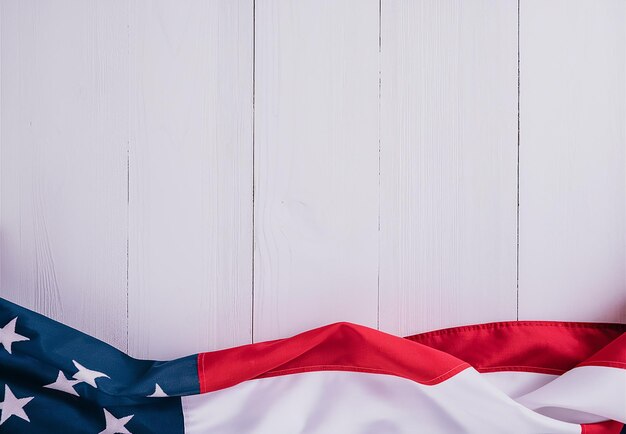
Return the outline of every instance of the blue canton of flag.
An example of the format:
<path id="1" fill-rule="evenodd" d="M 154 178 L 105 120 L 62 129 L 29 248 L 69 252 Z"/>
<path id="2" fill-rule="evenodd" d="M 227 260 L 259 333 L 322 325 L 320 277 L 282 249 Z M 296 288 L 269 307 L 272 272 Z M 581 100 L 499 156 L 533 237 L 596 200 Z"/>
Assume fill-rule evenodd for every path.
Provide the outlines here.
<path id="1" fill-rule="evenodd" d="M 196 356 L 190 356 L 172 361 L 163 362 L 134 359 L 109 345 L 69 327 L 0 298 L 0 433 L 57 433 L 130 434 L 153 433 L 183 434 L 183 418 L 180 396 L 199 393 Z"/>

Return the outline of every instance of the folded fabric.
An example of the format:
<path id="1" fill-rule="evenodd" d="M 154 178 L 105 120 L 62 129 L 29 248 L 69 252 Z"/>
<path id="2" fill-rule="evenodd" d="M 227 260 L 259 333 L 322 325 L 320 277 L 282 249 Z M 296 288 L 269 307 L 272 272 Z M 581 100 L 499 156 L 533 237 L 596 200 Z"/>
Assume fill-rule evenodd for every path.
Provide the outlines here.
<path id="1" fill-rule="evenodd" d="M 401 433 L 619 433 L 626 421 L 626 324 L 614 324 L 524 321 L 492 323 L 440 330 L 403 338 L 352 323 L 337 323 L 311 330 L 289 338 L 192 355 L 171 361 L 137 360 L 90 336 L 0 298 L 0 433 L 81 433 L 120 434 L 163 433 L 170 434 L 289 433 L 370 434 Z"/>

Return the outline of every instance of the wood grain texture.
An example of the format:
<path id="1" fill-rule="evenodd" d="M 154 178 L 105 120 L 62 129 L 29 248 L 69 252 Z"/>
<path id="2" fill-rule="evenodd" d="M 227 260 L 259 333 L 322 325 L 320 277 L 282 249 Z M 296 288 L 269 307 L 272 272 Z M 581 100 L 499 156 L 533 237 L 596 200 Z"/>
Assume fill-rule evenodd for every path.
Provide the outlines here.
<path id="1" fill-rule="evenodd" d="M 334 321 L 352 321 L 401 335 L 467 323 L 519 319 L 626 321 L 626 2 L 622 0 L 519 0 L 505 0 L 256 0 L 107 0 L 0 0 L 0 295 L 80 329 L 140 357 L 167 358 L 285 336 Z M 518 156 L 518 42 L 520 50 L 519 149 Z"/>
<path id="2" fill-rule="evenodd" d="M 374 0 L 351 0 L 297 1 L 267 0 L 256 3 L 255 142 L 255 251 L 254 341 L 276 338 L 341 319 L 376 327 L 377 317 L 378 131 L 378 2 Z"/>
<path id="3" fill-rule="evenodd" d="M 626 20 L 626 2 L 619 0 L 536 1 L 522 0 L 520 14 L 521 93 L 520 190 L 520 319 L 541 319 L 596 321 L 626 321 L 626 140 L 625 136 L 626 104 L 625 24 Z"/>
<path id="4" fill-rule="evenodd" d="M 132 356 L 166 358 L 251 342 L 252 252 L 252 142 L 253 4 L 251 0 L 145 1 L 131 1 L 130 41 L 131 75 L 130 96 L 131 116 L 130 165 L 129 300 L 129 343 Z"/>
<path id="5" fill-rule="evenodd" d="M 0 5 L 1 25 L 1 190 L 0 251 L 1 257 L 0 292 L 2 296 L 98 337 L 122 349 L 126 349 L 126 213 L 126 155 L 128 131 L 128 113 L 125 103 L 128 73 L 125 2 L 115 0 L 106 2 L 77 0 L 41 1 L 4 0 Z"/>
<path id="6" fill-rule="evenodd" d="M 516 176 L 517 142 L 517 6 L 515 0 L 451 1 L 383 1 L 381 15 L 381 90 L 380 329 L 394 333 L 408 334 L 436 328 L 479 322 L 516 319 Z"/>

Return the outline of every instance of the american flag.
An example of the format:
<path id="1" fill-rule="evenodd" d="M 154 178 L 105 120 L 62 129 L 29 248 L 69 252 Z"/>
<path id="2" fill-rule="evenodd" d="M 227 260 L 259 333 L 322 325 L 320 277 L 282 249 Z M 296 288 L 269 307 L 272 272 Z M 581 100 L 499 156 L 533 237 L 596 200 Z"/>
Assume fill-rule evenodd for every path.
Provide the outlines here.
<path id="1" fill-rule="evenodd" d="M 0 433 L 91 433 L 95 434 L 188 433 L 328 433 L 332 434 L 439 433 L 619 433 L 626 419 L 626 325 L 614 324 L 523 321 L 482 324 L 435 331 L 403 338 L 351 323 L 332 324 L 283 339 L 193 355 L 170 361 L 137 360 L 101 341 L 6 300 L 0 299 Z"/>

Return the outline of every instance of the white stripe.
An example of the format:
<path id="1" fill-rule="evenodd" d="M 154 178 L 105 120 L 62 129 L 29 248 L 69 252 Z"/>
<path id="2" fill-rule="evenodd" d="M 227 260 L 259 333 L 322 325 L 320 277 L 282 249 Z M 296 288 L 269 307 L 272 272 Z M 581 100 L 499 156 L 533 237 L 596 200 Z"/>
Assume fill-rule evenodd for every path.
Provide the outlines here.
<path id="1" fill-rule="evenodd" d="M 473 369 L 468 369 L 435 386 L 425 386 L 407 379 L 386 375 L 350 372 L 324 371 L 288 375 L 248 381 L 225 390 L 182 398 L 186 434 L 237 433 L 295 434 L 299 433 L 340 434 L 463 433 L 501 433 L 506 432 L 563 434 L 568 433 L 580 433 L 580 426 L 556 420 L 529 410 L 512 399 Z"/>
<path id="2" fill-rule="evenodd" d="M 519 398 L 518 401 L 529 408 L 535 409 L 545 415 L 567 421 L 579 423 L 590 423 L 610 419 L 626 423 L 626 369 L 592 366 L 585 366 L 570 370 L 545 386 Z"/>
<path id="3" fill-rule="evenodd" d="M 487 380 L 493 385 L 505 393 L 508 397 L 516 398 L 531 392 L 545 385 L 558 377 L 558 375 L 515 371 L 501 371 L 503 372 L 481 373 L 481 376 Z"/>

